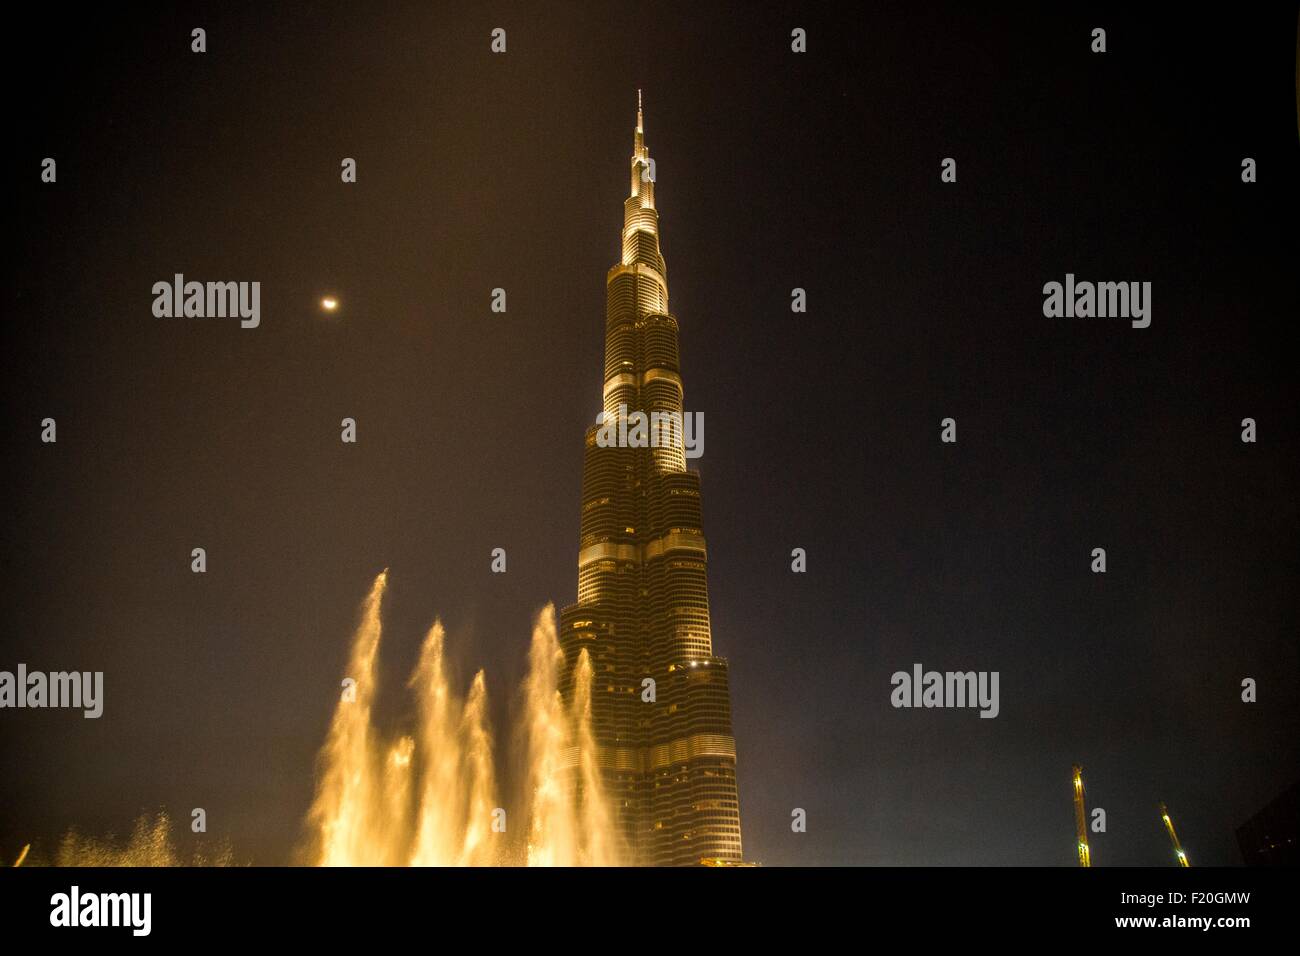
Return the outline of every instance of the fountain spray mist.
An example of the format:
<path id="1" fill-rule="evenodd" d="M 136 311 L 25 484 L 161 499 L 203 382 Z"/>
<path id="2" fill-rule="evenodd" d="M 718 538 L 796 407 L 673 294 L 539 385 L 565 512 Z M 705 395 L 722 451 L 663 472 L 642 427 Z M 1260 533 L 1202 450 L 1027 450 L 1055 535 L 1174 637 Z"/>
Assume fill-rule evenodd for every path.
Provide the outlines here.
<path id="1" fill-rule="evenodd" d="M 418 724 L 413 733 L 386 743 L 373 725 L 382 600 L 387 584 L 387 570 L 377 577 L 363 605 L 347 671 L 356 684 L 341 698 L 320 756 L 317 793 L 306 820 L 313 841 L 308 856 L 317 865 L 494 865 L 512 859 L 511 847 L 523 842 L 528 865 L 618 865 L 619 841 L 600 775 L 600 756 L 591 727 L 591 664 L 584 650 L 574 664 L 572 700 L 567 708 L 559 687 L 565 664 L 557 639 L 554 608 L 548 603 L 535 622 L 523 695 L 524 797 L 519 803 L 527 808 L 522 841 L 509 836 L 494 768 L 492 737 L 488 722 L 486 675 L 479 670 L 463 703 L 453 692 L 445 663 L 445 630 L 438 621 L 430 628 L 408 686 L 418 702 Z"/>

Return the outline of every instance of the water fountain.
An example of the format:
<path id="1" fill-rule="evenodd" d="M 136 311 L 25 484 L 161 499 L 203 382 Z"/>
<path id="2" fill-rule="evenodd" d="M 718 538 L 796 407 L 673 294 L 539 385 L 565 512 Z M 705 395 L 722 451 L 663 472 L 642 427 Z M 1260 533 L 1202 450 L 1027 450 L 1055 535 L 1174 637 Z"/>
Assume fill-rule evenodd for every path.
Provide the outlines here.
<path id="1" fill-rule="evenodd" d="M 419 706 L 415 732 L 386 741 L 373 722 L 378 654 L 382 632 L 381 607 L 387 584 L 387 570 L 376 579 L 364 603 L 352 647 L 345 686 L 320 755 L 317 792 L 306 821 L 310 834 L 308 858 L 317 865 L 497 865 L 517 858 L 531 866 L 618 865 L 622 853 L 600 774 L 599 754 L 591 728 L 591 664 L 584 650 L 575 663 L 572 699 L 567 706 L 558 688 L 565 663 L 557 638 L 554 609 L 550 604 L 539 613 L 533 629 L 520 732 L 524 750 L 523 851 L 508 825 L 494 767 L 492 735 L 487 723 L 487 692 L 484 672 L 478 671 L 463 702 L 454 694 L 445 665 L 445 631 L 438 621 L 430 628 L 408 686 Z"/>

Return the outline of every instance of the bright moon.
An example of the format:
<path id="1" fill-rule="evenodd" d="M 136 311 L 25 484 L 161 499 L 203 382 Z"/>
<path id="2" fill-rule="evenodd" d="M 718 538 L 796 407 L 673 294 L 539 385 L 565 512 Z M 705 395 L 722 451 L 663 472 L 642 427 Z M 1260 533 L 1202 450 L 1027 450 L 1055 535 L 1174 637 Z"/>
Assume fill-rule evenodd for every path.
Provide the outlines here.
<path id="1" fill-rule="evenodd" d="M 338 303 L 337 299 L 331 296 L 323 297 L 320 304 L 325 311 L 330 312 L 336 310 Z"/>

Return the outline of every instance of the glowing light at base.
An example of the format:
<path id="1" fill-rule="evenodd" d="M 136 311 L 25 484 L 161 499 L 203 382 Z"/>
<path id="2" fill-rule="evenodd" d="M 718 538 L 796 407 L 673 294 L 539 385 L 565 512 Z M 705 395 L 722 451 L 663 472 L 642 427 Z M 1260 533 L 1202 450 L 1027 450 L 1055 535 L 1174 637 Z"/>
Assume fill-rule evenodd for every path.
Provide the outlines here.
<path id="1" fill-rule="evenodd" d="M 202 867 L 235 865 L 232 847 L 227 840 L 196 845 L 189 856 L 184 856 L 173 838 L 173 826 L 167 812 L 161 810 L 155 814 L 143 814 L 136 819 L 130 835 L 123 844 L 111 834 L 105 837 L 95 837 L 82 834 L 74 828 L 67 831 L 60 841 L 51 859 L 40 853 L 34 853 L 29 857 L 30 846 L 24 847 L 13 866 L 100 867 L 168 867 L 187 866 Z"/>
<path id="2" fill-rule="evenodd" d="M 320 305 L 323 310 L 327 312 L 333 312 L 337 310 L 339 304 L 337 298 L 330 296 L 325 296 L 320 301 Z"/>
<path id="3" fill-rule="evenodd" d="M 547 604 L 535 622 L 523 695 L 524 794 L 513 805 L 525 808 L 523 821 L 508 820 L 496 777 L 492 738 L 487 719 L 487 687 L 484 672 L 477 672 L 463 701 L 455 695 L 448 678 L 444 653 L 445 631 L 438 621 L 430 628 L 407 686 L 418 701 L 415 732 L 386 741 L 373 725 L 378 652 L 382 630 L 380 610 L 387 583 L 387 570 L 378 576 L 363 604 L 346 675 L 355 681 L 341 697 L 320 755 L 317 794 L 306 819 L 310 835 L 307 857 L 317 865 L 400 865 L 445 866 L 526 863 L 530 865 L 617 865 L 622 856 L 600 775 L 599 755 L 591 727 L 591 664 L 584 650 L 575 663 L 570 704 L 566 706 L 560 687 L 565 661 L 557 639 L 554 608 Z"/>

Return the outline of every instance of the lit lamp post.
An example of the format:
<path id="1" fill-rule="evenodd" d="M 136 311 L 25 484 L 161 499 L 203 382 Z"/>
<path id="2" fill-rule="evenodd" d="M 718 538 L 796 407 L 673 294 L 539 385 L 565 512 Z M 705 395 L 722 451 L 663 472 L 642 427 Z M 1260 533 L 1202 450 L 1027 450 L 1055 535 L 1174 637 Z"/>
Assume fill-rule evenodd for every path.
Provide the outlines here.
<path id="1" fill-rule="evenodd" d="M 1160 802 L 1158 806 L 1162 821 L 1172 842 L 1179 865 L 1185 868 L 1190 866 L 1187 856 L 1182 848 L 1170 816 L 1164 803 Z"/>

